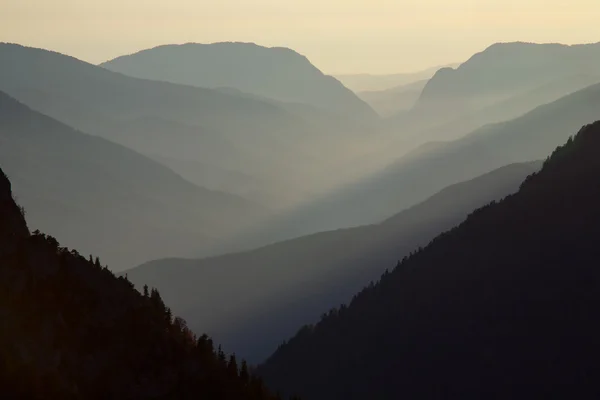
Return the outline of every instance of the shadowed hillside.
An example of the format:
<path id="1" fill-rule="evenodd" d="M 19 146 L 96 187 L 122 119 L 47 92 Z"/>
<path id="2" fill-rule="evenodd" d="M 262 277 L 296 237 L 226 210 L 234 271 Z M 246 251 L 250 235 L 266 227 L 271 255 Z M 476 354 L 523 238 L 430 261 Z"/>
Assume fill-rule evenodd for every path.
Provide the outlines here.
<path id="1" fill-rule="evenodd" d="M 187 319 L 191 327 L 202 327 L 230 349 L 254 362 L 262 361 L 286 338 L 292 335 L 299 326 L 317 320 L 322 311 L 345 302 L 367 282 L 376 278 L 389 266 L 419 246 L 423 246 L 437 234 L 458 224 L 474 209 L 516 191 L 525 177 L 537 170 L 541 164 L 534 162 L 507 166 L 472 180 L 448 187 L 423 203 L 406 210 L 379 224 L 320 233 L 268 246 L 252 251 L 201 260 L 166 259 L 148 263 L 127 272 L 130 279 L 139 286 L 148 283 L 159 288 L 164 297 L 175 310 Z"/>
<path id="2" fill-rule="evenodd" d="M 174 318 L 155 289 L 137 292 L 126 278 L 117 278 L 96 259 L 87 261 L 75 251 L 60 247 L 55 238 L 36 232 L 30 235 L 20 210 L 12 199 L 10 182 L 0 169 L 0 393 L 4 399 L 190 399 L 205 398 L 226 400 L 281 399 L 270 394 L 259 379 L 251 375 L 245 362 L 238 362 L 234 355 L 227 357 L 220 348 L 214 349 L 212 340 L 205 336 L 195 337 L 181 318 Z"/>
<path id="3" fill-rule="evenodd" d="M 497 203 L 492 203 L 475 211 L 459 226 L 439 236 L 428 245 L 403 260 L 390 272 L 355 296 L 350 304 L 331 311 L 315 326 L 304 327 L 258 370 L 274 388 L 300 394 L 314 400 L 337 398 L 353 399 L 508 398 L 593 398 L 598 392 L 597 360 L 600 355 L 597 309 L 600 302 L 600 272 L 597 267 L 600 254 L 596 239 L 600 233 L 600 212 L 597 205 L 600 200 L 600 121 L 584 128 L 546 161 L 541 172 L 528 178 L 517 193 Z"/>

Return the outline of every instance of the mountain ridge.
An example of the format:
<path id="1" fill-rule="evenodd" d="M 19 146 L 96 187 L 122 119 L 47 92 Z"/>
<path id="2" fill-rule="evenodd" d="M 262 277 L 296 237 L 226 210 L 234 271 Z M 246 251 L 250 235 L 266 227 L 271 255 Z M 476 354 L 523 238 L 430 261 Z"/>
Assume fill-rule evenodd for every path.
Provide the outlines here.
<path id="1" fill-rule="evenodd" d="M 55 52 L 7 44 L 0 46 L 0 89 L 34 109 L 89 134 L 106 138 L 160 161 L 173 160 L 169 166 L 195 184 L 244 197 L 271 209 L 282 209 L 304 200 L 307 192 L 323 190 L 347 174 L 350 167 L 347 155 L 325 151 L 325 147 L 338 149 L 341 144 L 354 142 L 365 143 L 368 137 L 360 124 L 325 112 L 326 116 L 316 115 L 309 107 L 300 112 L 289 106 L 215 90 L 129 77 Z M 228 178 L 228 171 L 249 176 L 247 183 Z M 193 165 L 196 160 L 212 167 L 205 169 Z M 257 182 L 263 182 L 254 192 L 247 187 Z M 148 123 L 148 118 L 161 121 L 160 126 Z M 325 175 L 320 172 L 327 166 L 332 173 Z M 358 152 L 363 147 L 354 145 L 351 149 Z M 268 146 L 269 152 L 262 151 Z"/>
<path id="2" fill-rule="evenodd" d="M 246 92 L 261 95 L 282 101 L 296 101 L 314 105 L 349 115 L 360 115 L 364 117 L 375 117 L 370 107 L 334 78 L 324 74 L 304 56 L 291 49 L 279 47 L 265 47 L 254 43 L 232 42 L 220 42 L 211 44 L 193 43 L 166 45 L 159 46 L 116 58 L 99 65 L 105 68 L 131 76 L 191 85 L 198 87 L 230 87 Z"/>
<path id="3" fill-rule="evenodd" d="M 64 239 L 68 244 L 91 253 L 103 254 L 115 270 L 127 268 L 139 261 L 160 254 L 181 254 L 194 255 L 202 248 L 211 247 L 219 237 L 223 237 L 234 222 L 239 226 L 253 222 L 267 211 L 259 206 L 234 195 L 213 191 L 196 186 L 161 164 L 130 149 L 102 138 L 85 134 L 35 111 L 0 91 L 0 166 L 13 176 L 13 189 L 26 208 L 34 225 Z M 85 226 L 95 226 L 96 230 L 88 230 Z"/>
<path id="4" fill-rule="evenodd" d="M 283 339 L 292 335 L 299 326 L 310 321 L 315 321 L 322 311 L 346 301 L 367 282 L 376 278 L 384 271 L 381 267 L 395 262 L 405 254 L 425 244 L 439 233 L 461 222 L 468 213 L 492 200 L 497 200 L 517 190 L 520 183 L 541 166 L 540 161 L 506 166 L 472 180 L 447 187 L 423 202 L 405 210 L 379 224 L 322 232 L 243 252 L 197 260 L 174 258 L 149 262 L 125 272 L 134 284 L 140 285 L 147 283 L 160 289 L 164 297 L 178 313 L 185 317 L 191 327 L 201 326 L 225 345 L 252 362 L 264 360 Z M 256 280 L 260 285 L 246 285 L 249 280 Z M 202 301 L 195 295 L 199 291 L 203 293 Z M 212 317 L 216 309 L 220 310 L 218 318 Z M 234 299 L 228 295 L 232 292 L 237 293 Z M 227 287 L 226 292 L 217 288 Z M 248 332 L 244 336 L 237 332 Z"/>
<path id="5" fill-rule="evenodd" d="M 173 316 L 157 291 L 146 286 L 140 294 L 125 277 L 116 277 L 97 260 L 87 260 L 76 251 L 61 246 L 56 238 L 35 231 L 30 233 L 21 210 L 13 200 L 10 181 L 0 168 L 0 296 L 0 385 L 5 398 L 49 399 L 56 398 L 72 400 L 87 399 L 190 399 L 198 397 L 225 400 L 281 400 L 280 396 L 271 394 L 243 360 L 239 365 L 234 354 L 228 357 L 221 348 L 215 349 L 211 338 L 205 335 L 197 337 L 188 329 L 184 320 Z"/>
<path id="6" fill-rule="evenodd" d="M 531 90 L 538 86 L 548 83 L 564 75 L 572 75 L 576 72 L 583 73 L 598 73 L 592 66 L 596 60 L 600 60 L 600 43 L 571 45 L 516 42 L 492 44 L 484 50 L 475 54 L 455 69 L 445 68 L 438 71 L 428 82 L 415 106 L 416 110 L 438 112 L 452 104 L 453 108 L 445 113 L 463 113 L 467 110 L 473 110 L 523 92 L 524 88 Z M 448 98 L 453 99 L 453 103 L 445 104 Z"/>
<path id="7" fill-rule="evenodd" d="M 542 105 L 515 119 L 483 126 L 460 138 L 434 147 L 436 151 L 430 151 L 414 156 L 408 153 L 365 179 L 340 189 L 288 214 L 283 218 L 273 220 L 260 234 L 254 232 L 254 238 L 270 239 L 275 236 L 291 238 L 319 230 L 326 230 L 372 223 L 389 217 L 399 208 L 406 208 L 451 184 L 469 179 L 504 165 L 541 158 L 566 139 L 566 135 L 596 117 L 600 111 L 600 84 L 595 84 L 563 97 L 551 103 Z"/>
<path id="8" fill-rule="evenodd" d="M 591 397 L 598 393 L 596 362 L 600 349 L 596 339 L 599 327 L 596 321 L 600 277 L 596 261 L 600 255 L 594 239 L 600 234 L 600 213 L 596 205 L 600 196 L 600 188 L 597 183 L 600 172 L 600 121 L 585 126 L 563 146 L 559 146 L 544 163 L 541 171 L 527 178 L 517 193 L 476 210 L 459 226 L 435 238 L 424 248 L 416 251 L 355 296 L 350 304 L 327 312 L 317 325 L 304 327 L 257 370 L 274 388 L 297 393 L 315 400 L 331 398 L 438 398 L 443 397 L 474 398 L 517 398 L 566 396 Z"/>

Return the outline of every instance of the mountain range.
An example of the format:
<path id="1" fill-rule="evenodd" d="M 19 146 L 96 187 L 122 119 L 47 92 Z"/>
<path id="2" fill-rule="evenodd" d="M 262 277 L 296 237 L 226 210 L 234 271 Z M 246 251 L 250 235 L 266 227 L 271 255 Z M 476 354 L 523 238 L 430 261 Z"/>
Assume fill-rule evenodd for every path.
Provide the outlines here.
<path id="1" fill-rule="evenodd" d="M 267 244 L 277 239 L 297 237 L 314 232 L 373 223 L 389 217 L 399 210 L 419 202 L 450 184 L 470 179 L 505 165 L 542 158 L 568 137 L 569 133 L 600 115 L 600 85 L 593 85 L 548 104 L 543 105 L 518 118 L 508 121 L 484 126 L 459 139 L 448 142 L 435 142 L 420 147 L 392 163 L 382 170 L 363 180 L 336 191 L 277 219 L 273 219 L 259 232 L 253 231 L 253 239 Z"/>
<path id="2" fill-rule="evenodd" d="M 519 117 L 544 104 L 550 103 L 575 92 L 600 82 L 600 73 L 594 66 L 600 55 L 600 44 L 577 45 L 543 44 L 512 42 L 495 44 L 474 55 L 455 69 L 447 68 L 440 69 L 419 91 L 417 100 L 413 99 L 417 93 L 409 91 L 403 94 L 401 87 L 398 94 L 394 95 L 393 90 L 388 92 L 368 93 L 366 99 L 382 112 L 397 109 L 397 113 L 382 120 L 382 128 L 391 137 L 388 149 L 404 149 L 404 153 L 429 141 L 457 139 L 487 124 L 502 122 Z M 389 153 L 384 150 L 379 156 L 388 160 Z M 405 104 L 413 104 L 412 108 L 407 109 Z M 395 96 L 400 96 L 394 103 Z"/>
<path id="3" fill-rule="evenodd" d="M 597 312 L 600 277 L 596 261 L 600 255 L 596 239 L 600 233 L 600 212 L 597 205 L 600 200 L 600 157 L 600 121 L 584 128 L 548 158 L 540 172 L 528 178 L 516 194 L 476 210 L 459 226 L 439 236 L 423 249 L 418 249 L 377 282 L 363 289 L 349 304 L 326 313 L 318 324 L 304 327 L 257 370 L 273 388 L 312 399 L 410 398 L 415 399 L 446 398 L 478 399 L 485 398 L 595 397 L 598 387 L 596 362 L 599 356 Z"/>
<path id="4" fill-rule="evenodd" d="M 166 45 L 153 48 L 105 62 L 101 66 L 110 70 L 135 77 L 209 88 L 231 88 L 243 92 L 262 96 L 284 102 L 304 103 L 355 117 L 374 117 L 373 111 L 351 91 L 334 78 L 323 74 L 305 57 L 287 48 L 269 48 L 250 43 L 228 43 L 207 44 L 189 43 L 181 45 Z"/>
<path id="5" fill-rule="evenodd" d="M 59 53 L 0 42 L 0 398 L 282 400 L 282 394 L 310 399 L 483 398 L 595 398 L 599 392 L 596 365 L 600 351 L 596 313 L 600 281 L 596 268 L 600 189 L 600 121 L 586 126 L 600 117 L 600 46 L 519 43 L 495 43 L 461 64 L 412 74 L 341 77 L 355 93 L 292 50 L 241 43 L 165 45 L 95 65 Z"/>
<path id="6" fill-rule="evenodd" d="M 379 224 L 324 232 L 271 245 L 251 251 L 200 260 L 178 259 L 167 259 L 150 262 L 126 272 L 130 280 L 139 287 L 147 284 L 159 288 L 163 296 L 176 312 L 184 317 L 193 329 L 201 327 L 218 339 L 228 348 L 252 362 L 262 361 L 285 339 L 293 335 L 299 326 L 316 320 L 322 312 L 347 301 L 367 282 L 377 278 L 389 266 L 419 246 L 423 246 L 437 234 L 458 224 L 474 209 L 516 191 L 523 180 L 541 166 L 540 162 L 510 165 L 471 180 L 448 187 L 425 201 L 406 210 Z"/>
<path id="7" fill-rule="evenodd" d="M 594 76 L 600 83 L 600 75 L 595 65 L 600 59 L 600 43 L 581 45 L 542 44 L 517 42 L 515 43 L 497 43 L 475 55 L 455 69 L 451 68 L 442 68 L 429 80 L 415 106 L 416 111 L 426 114 L 435 114 L 437 118 L 446 118 L 469 113 L 528 92 L 552 83 L 577 76 Z"/>
<path id="8" fill-rule="evenodd" d="M 410 149 L 431 140 L 439 141 L 457 138 L 490 121 L 504 121 L 538 105 L 596 81 L 591 68 L 552 67 L 546 75 L 568 70 L 575 74 L 545 85 L 432 128 L 420 130 L 410 126 L 403 130 L 390 119 L 384 123 L 397 127 L 382 135 L 377 123 L 341 118 L 323 109 L 306 104 L 286 103 L 242 93 L 235 89 L 208 89 L 128 77 L 60 54 L 16 45 L 1 44 L 0 55 L 7 61 L 0 66 L 0 89 L 32 108 L 84 132 L 111 140 L 158 161 L 198 186 L 242 197 L 271 211 L 271 217 L 244 232 L 241 228 L 234 239 L 218 245 L 218 252 L 246 249 L 315 232 L 378 222 L 440 190 L 447 185 L 471 178 L 512 162 L 523 162 L 542 157 L 546 148 L 531 156 L 509 159 L 480 168 L 477 163 L 472 173 L 444 179 L 428 188 L 411 191 L 401 196 L 391 191 L 402 186 L 401 179 L 390 184 L 385 178 L 396 164 L 402 164 L 407 160 L 398 157 Z M 506 48 L 510 59 L 518 54 L 522 44 L 495 45 L 464 63 L 476 72 L 488 65 L 477 59 L 496 59 L 485 54 Z M 409 112 L 410 118 L 435 120 L 419 106 Z M 582 59 L 593 56 L 596 46 L 581 46 Z M 553 53 L 554 46 L 526 45 L 536 49 L 536 53 Z M 369 182 L 385 181 L 385 190 L 379 192 L 378 185 Z M 362 211 L 358 214 L 352 204 L 360 204 Z M 361 197 L 373 193 L 364 205 Z M 589 76 L 576 74 L 584 70 L 591 71 Z M 212 255 L 199 249 L 197 255 Z M 573 121 L 580 125 L 590 119 Z"/>
<path id="9" fill-rule="evenodd" d="M 89 134 L 109 139 L 165 163 L 187 179 L 201 186 L 238 195 L 261 204 L 266 208 L 279 209 L 309 198 L 350 172 L 347 152 L 328 151 L 340 146 L 338 138 L 343 136 L 348 142 L 341 145 L 358 153 L 368 138 L 357 123 L 353 130 L 339 118 L 323 118 L 321 111 L 313 121 L 311 108 L 303 108 L 301 113 L 292 111 L 287 107 L 252 97 L 235 95 L 221 91 L 129 77 L 58 53 L 10 44 L 0 44 L 0 89 L 33 109 Z M 327 167 L 332 173 L 326 176 L 320 172 Z"/>
<path id="10" fill-rule="evenodd" d="M 12 178 L 14 191 L 32 224 L 86 253 L 101 254 L 115 272 L 158 257 L 181 255 L 194 256 L 206 251 L 223 238 L 245 225 L 249 225 L 264 217 L 268 211 L 253 203 L 233 195 L 209 190 L 193 185 L 159 163 L 113 142 L 80 132 L 33 110 L 0 91 L 0 165 Z"/>

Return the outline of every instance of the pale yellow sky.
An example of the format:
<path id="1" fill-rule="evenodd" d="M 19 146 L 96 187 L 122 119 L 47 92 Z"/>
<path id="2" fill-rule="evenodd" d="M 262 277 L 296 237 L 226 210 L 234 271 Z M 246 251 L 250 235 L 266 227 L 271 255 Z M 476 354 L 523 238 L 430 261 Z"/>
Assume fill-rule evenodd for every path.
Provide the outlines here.
<path id="1" fill-rule="evenodd" d="M 87 61 L 96 63 L 145 48 L 168 43 L 235 41 L 255 42 L 262 45 L 289 47 L 305 55 L 325 73 L 386 73 L 405 72 L 461 60 L 497 41 L 560 42 L 570 44 L 600 41 L 600 0 L 210 0 L 0 0 L 0 41 L 12 42 L 59 51 Z"/>

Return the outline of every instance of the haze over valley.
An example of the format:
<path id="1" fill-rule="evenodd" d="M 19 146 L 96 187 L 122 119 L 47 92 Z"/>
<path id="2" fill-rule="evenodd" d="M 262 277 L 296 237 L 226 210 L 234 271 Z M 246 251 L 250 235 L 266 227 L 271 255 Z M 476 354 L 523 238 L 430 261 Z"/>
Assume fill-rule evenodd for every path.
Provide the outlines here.
<path id="1" fill-rule="evenodd" d="M 596 311 L 600 302 L 597 239 L 600 233 L 600 66 L 600 31 L 594 17 L 600 8 L 584 0 L 517 3 L 428 0 L 418 4 L 335 0 L 277 3 L 261 0 L 214 3 L 122 1 L 8 0 L 0 12 L 0 398 L 125 399 L 305 400 L 425 398 L 594 398 L 598 391 L 600 345 Z"/>

